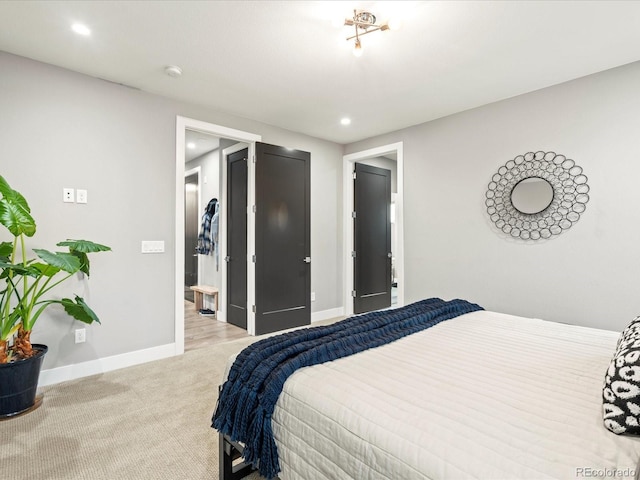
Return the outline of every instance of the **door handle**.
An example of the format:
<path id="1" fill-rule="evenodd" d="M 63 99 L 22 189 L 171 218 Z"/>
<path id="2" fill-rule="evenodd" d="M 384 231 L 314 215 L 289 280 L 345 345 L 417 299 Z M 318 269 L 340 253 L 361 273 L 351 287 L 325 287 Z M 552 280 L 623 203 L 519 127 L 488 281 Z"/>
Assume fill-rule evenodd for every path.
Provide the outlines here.
<path id="1" fill-rule="evenodd" d="M 392 254 L 390 251 L 387 255 L 388 258 L 392 258 Z"/>
<path id="2" fill-rule="evenodd" d="M 311 263 L 311 257 L 308 256 L 304 258 L 303 261 L 308 264 Z"/>
<path id="3" fill-rule="evenodd" d="M 229 256 L 225 256 L 224 259 L 225 262 L 229 263 L 231 261 L 231 257 Z"/>

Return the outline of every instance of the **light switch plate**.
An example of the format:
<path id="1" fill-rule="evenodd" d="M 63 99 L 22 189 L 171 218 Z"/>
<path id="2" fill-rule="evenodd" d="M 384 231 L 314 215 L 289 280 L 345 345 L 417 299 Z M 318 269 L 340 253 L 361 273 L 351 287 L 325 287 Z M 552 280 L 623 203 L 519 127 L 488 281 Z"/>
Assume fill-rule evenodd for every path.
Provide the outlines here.
<path id="1" fill-rule="evenodd" d="M 76 194 L 76 203 L 82 204 L 86 204 L 87 202 L 87 190 L 81 189 L 77 189 Z"/>
<path id="2" fill-rule="evenodd" d="M 165 249 L 164 241 L 141 241 L 141 253 L 164 253 Z"/>

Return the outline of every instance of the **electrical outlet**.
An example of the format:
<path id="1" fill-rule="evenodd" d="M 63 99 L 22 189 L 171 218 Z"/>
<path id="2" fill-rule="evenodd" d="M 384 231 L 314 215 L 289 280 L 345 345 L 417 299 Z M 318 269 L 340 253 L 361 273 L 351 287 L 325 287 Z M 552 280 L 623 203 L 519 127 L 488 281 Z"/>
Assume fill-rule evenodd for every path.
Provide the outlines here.
<path id="1" fill-rule="evenodd" d="M 85 327 L 80 329 L 76 329 L 75 332 L 75 343 L 84 343 L 86 340 L 86 331 Z"/>
<path id="2" fill-rule="evenodd" d="M 74 203 L 75 201 L 75 192 L 73 188 L 63 188 L 63 202 L 68 203 Z"/>

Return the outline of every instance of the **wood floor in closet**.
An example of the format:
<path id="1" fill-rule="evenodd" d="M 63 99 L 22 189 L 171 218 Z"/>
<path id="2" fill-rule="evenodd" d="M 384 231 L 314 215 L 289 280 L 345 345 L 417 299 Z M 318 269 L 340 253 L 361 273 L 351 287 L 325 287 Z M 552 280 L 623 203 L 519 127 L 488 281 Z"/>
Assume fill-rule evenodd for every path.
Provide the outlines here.
<path id="1" fill-rule="evenodd" d="M 246 330 L 240 328 L 230 324 L 216 320 L 214 317 L 201 316 L 195 309 L 194 303 L 184 300 L 185 316 L 185 351 L 192 350 L 220 343 L 242 338 L 248 337 Z"/>

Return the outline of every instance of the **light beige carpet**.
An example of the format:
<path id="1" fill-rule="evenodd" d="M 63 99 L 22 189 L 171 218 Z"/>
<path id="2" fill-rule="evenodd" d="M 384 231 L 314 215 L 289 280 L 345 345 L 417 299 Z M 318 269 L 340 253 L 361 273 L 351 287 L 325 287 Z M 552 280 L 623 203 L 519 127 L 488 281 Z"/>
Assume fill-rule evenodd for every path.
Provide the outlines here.
<path id="1" fill-rule="evenodd" d="M 0 422 L 0 477 L 15 480 L 40 479 L 81 480 L 179 480 L 218 479 L 218 433 L 209 426 L 217 398 L 217 389 L 223 375 L 227 358 L 256 339 L 250 338 L 221 344 L 189 352 L 184 355 L 43 388 L 44 400 L 40 408 L 26 415 Z M 257 473 L 248 478 L 259 479 Z"/>

